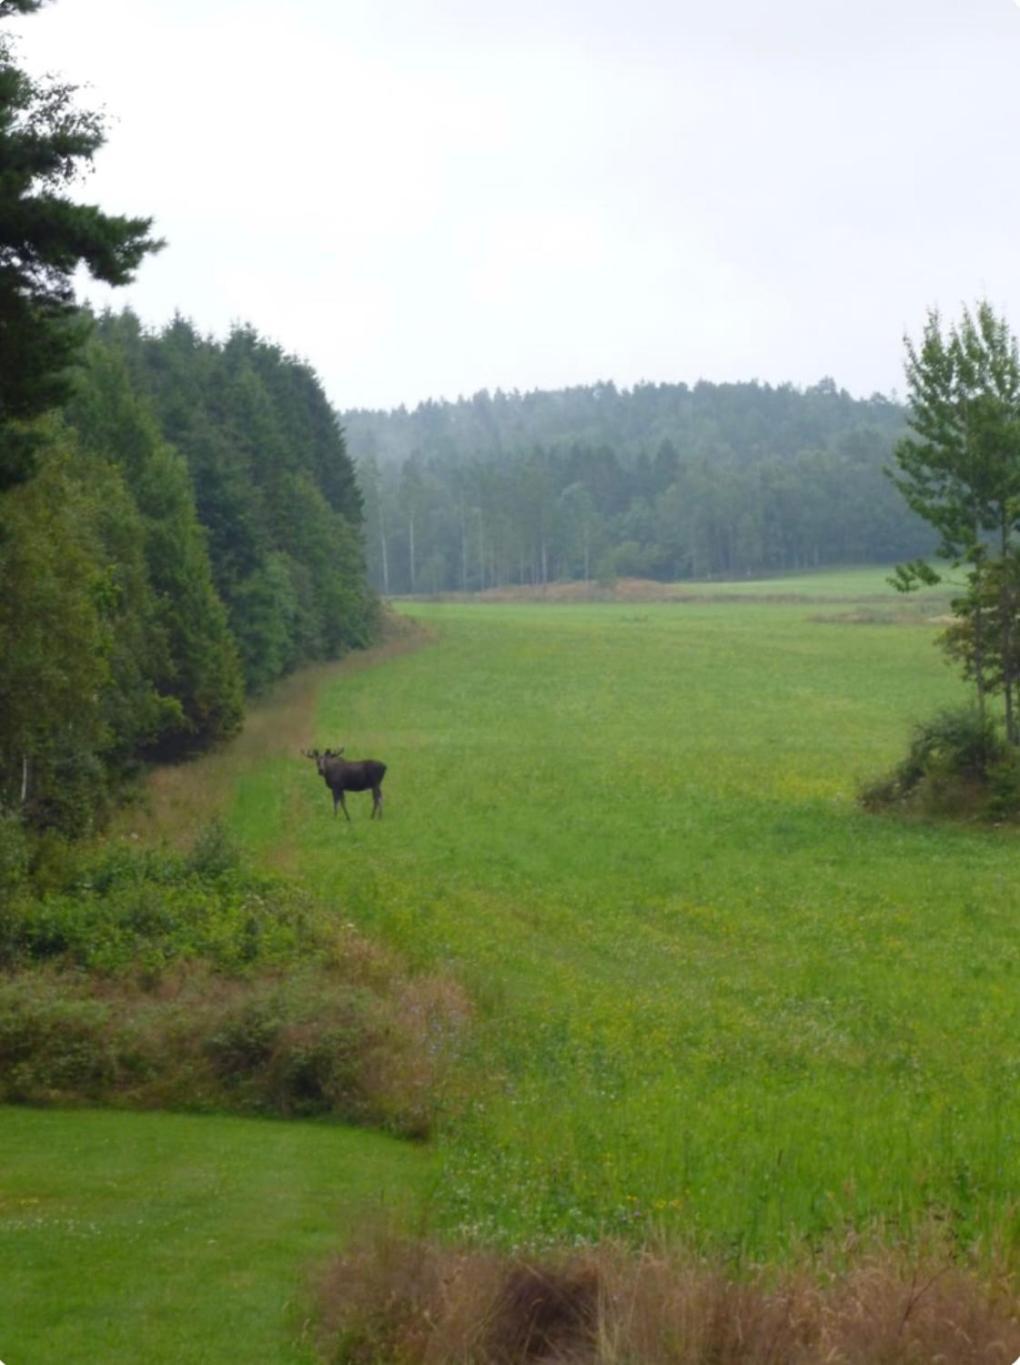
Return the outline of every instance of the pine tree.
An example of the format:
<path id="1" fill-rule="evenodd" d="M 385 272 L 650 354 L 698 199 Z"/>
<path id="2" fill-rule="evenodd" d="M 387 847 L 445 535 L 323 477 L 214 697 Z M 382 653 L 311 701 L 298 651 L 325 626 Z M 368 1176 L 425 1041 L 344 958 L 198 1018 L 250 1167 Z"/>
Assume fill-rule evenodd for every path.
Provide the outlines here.
<path id="1" fill-rule="evenodd" d="M 75 107 L 76 87 L 50 79 L 35 80 L 15 65 L 10 37 L 0 36 L 0 490 L 21 481 L 32 473 L 37 437 L 27 422 L 62 402 L 70 392 L 71 368 L 87 334 L 87 320 L 75 308 L 72 274 L 82 264 L 94 278 L 116 286 L 129 282 L 142 259 L 162 244 L 151 236 L 151 219 L 110 216 L 93 205 L 76 203 L 63 191 L 89 166 L 105 139 L 102 117 Z M 37 11 L 42 0 L 0 0 L 0 20 Z"/>

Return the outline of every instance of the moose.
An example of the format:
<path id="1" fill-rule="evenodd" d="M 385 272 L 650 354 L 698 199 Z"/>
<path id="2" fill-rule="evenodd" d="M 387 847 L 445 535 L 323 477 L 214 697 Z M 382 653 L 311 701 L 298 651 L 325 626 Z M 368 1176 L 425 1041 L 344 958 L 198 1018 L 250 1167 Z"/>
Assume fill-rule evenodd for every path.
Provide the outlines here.
<path id="1" fill-rule="evenodd" d="M 337 750 L 326 749 L 322 754 L 318 749 L 302 750 L 302 755 L 315 761 L 317 769 L 332 793 L 335 818 L 338 804 L 344 811 L 345 816 L 350 822 L 350 816 L 345 803 L 345 792 L 358 792 L 371 790 L 373 798 L 372 818 L 382 817 L 382 798 L 381 785 L 388 766 L 384 763 L 371 759 L 350 761 L 342 757 L 344 751 L 342 747 Z"/>

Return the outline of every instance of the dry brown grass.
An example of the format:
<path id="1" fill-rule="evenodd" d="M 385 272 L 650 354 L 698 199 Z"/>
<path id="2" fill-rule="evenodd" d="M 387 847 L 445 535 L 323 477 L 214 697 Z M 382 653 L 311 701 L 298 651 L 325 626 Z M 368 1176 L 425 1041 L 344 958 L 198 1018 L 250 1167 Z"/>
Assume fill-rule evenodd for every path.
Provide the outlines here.
<path id="1" fill-rule="evenodd" d="M 539 1262 L 441 1248 L 433 1242 L 401 1240 L 383 1232 L 330 1264 L 319 1284 L 321 1357 L 333 1365 L 616 1365 L 936 1365 L 1009 1365 L 1020 1353 L 1020 1301 L 1010 1276 L 960 1266 L 934 1236 L 921 1251 L 836 1249 L 799 1268 L 737 1275 L 674 1251 L 631 1252 L 613 1245 Z"/>
<path id="2" fill-rule="evenodd" d="M 736 593 L 730 584 L 725 591 L 713 593 L 704 589 L 693 591 L 681 584 L 624 576 L 604 585 L 594 581 L 565 581 L 531 585 L 519 585 L 491 588 L 476 592 L 450 592 L 417 598 L 408 596 L 406 600 L 495 603 L 542 602 L 564 604 L 595 602 L 639 603 L 668 602 L 699 604 L 714 602 L 799 602 L 807 600 L 804 595 L 796 592 L 769 595 Z M 811 601 L 823 600 L 815 597 Z"/>
<path id="3" fill-rule="evenodd" d="M 565 604 L 599 602 L 632 603 L 674 603 L 694 605 L 722 604 L 844 604 L 845 597 L 803 592 L 797 588 L 795 577 L 789 591 L 741 592 L 732 580 L 714 590 L 705 581 L 700 581 L 695 590 L 683 582 L 666 582 L 633 577 L 621 577 L 609 583 L 574 581 L 558 581 L 545 584 L 504 586 L 475 592 L 447 592 L 431 595 L 409 595 L 394 600 L 497 603 L 536 603 Z M 911 605 L 902 611 L 903 620 L 914 620 L 930 609 L 926 604 Z M 880 604 L 888 599 L 888 593 L 873 598 Z"/>

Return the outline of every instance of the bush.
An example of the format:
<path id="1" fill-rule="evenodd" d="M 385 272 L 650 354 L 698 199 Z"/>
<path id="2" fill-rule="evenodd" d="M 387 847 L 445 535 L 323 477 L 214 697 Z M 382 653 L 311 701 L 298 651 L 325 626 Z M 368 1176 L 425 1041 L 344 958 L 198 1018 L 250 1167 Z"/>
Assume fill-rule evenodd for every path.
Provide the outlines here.
<path id="1" fill-rule="evenodd" d="M 1000 737 L 993 721 L 972 708 L 945 709 L 931 719 L 916 725 L 907 757 L 899 769 L 901 784 L 907 790 L 927 774 L 935 772 L 948 776 L 985 780 L 992 765 L 1002 760 L 1008 753 L 1006 744 Z"/>
<path id="2" fill-rule="evenodd" d="M 222 820 L 217 818 L 211 821 L 198 837 L 184 865 L 193 873 L 206 878 L 219 878 L 238 871 L 241 866 L 241 856 L 239 847 Z"/>
<path id="3" fill-rule="evenodd" d="M 1020 814 L 1020 758 L 1006 743 L 992 720 L 970 707 L 943 710 L 935 716 L 915 726 L 906 757 L 889 773 L 862 786 L 858 800 L 868 810 L 878 810 L 896 806 L 919 813 L 954 816 L 967 815 L 1000 820 Z"/>
<path id="4" fill-rule="evenodd" d="M 82 1099 L 94 1098 L 112 1083 L 117 1065 L 106 1038 L 109 1009 L 100 1001 L 76 998 L 69 999 L 38 988 L 38 982 L 14 981 L 0 985 L 0 1094 L 4 1099 L 39 1101 L 69 1094 Z"/>
<path id="5" fill-rule="evenodd" d="M 87 1102 L 294 1117 L 324 1116 L 382 1128 L 407 1138 L 426 1136 L 435 1115 L 454 1042 L 469 1016 L 462 996 L 447 983 L 409 981 L 395 971 L 384 986 L 373 988 L 345 979 L 336 967 L 314 966 L 280 977 L 225 978 L 202 967 L 180 968 L 156 981 L 131 977 L 108 979 L 46 968 L 11 973 L 0 984 L 0 1102 L 63 1103 Z M 428 1027 L 420 1028 L 421 1012 L 406 1004 L 425 993 L 434 1005 Z"/>
<path id="6" fill-rule="evenodd" d="M 221 831 L 212 826 L 188 857 L 162 852 L 141 852 L 120 846 L 48 866 L 48 889 L 31 901 L 27 897 L 0 920 L 0 952 L 8 963 L 54 962 L 83 969 L 113 972 L 138 967 L 157 972 L 178 960 L 204 960 L 224 970 L 238 970 L 327 955 L 331 937 L 328 918 L 295 884 L 246 871 Z"/>
<path id="7" fill-rule="evenodd" d="M 95 854 L 70 853 L 64 842 L 46 852 L 45 892 L 10 898 L 0 914 L 0 959 L 8 970 L 0 980 L 0 1101 L 94 1101 L 293 1116 L 329 1115 L 411 1136 L 425 1136 L 432 1124 L 447 1063 L 469 1018 L 466 1000 L 455 984 L 439 977 L 409 978 L 399 963 L 289 881 L 248 871 L 221 825 L 213 824 L 187 856 L 115 844 Z M 25 874 L 17 828 L 0 823 L 0 869 L 8 848 L 9 883 L 21 887 Z"/>

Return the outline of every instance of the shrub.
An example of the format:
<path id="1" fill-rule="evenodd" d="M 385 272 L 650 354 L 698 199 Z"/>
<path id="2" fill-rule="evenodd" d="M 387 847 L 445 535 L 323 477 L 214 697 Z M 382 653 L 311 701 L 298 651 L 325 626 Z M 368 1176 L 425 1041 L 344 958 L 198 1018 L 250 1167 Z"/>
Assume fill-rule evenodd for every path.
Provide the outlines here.
<path id="1" fill-rule="evenodd" d="M 216 878 L 239 871 L 241 864 L 240 848 L 221 819 L 216 818 L 211 821 L 199 835 L 185 862 L 185 867 L 192 872 L 207 879 Z"/>
<path id="2" fill-rule="evenodd" d="M 1000 820 L 1020 813 L 1020 773 L 1017 769 L 1018 758 L 1002 738 L 992 720 L 969 708 L 947 709 L 916 725 L 905 758 L 889 773 L 861 786 L 859 800 L 866 809 L 875 810 L 896 806 L 921 813 L 955 816 L 971 814 Z"/>
<path id="3" fill-rule="evenodd" d="M 116 1071 L 115 1059 L 107 1041 L 108 1008 L 101 1001 L 61 996 L 39 988 L 39 982 L 18 980 L 0 984 L 0 1092 L 6 1100 L 43 1100 L 70 1094 L 83 1099 L 94 1098 L 112 1082 Z"/>
<path id="4" fill-rule="evenodd" d="M 121 971 L 136 967 L 158 972 L 178 960 L 204 960 L 224 970 L 238 970 L 327 955 L 330 949 L 329 917 L 294 883 L 242 870 L 217 834 L 186 858 L 166 853 L 136 853 L 117 847 L 67 865 L 51 888 L 6 914 L 2 926 L 4 960 L 24 964 L 49 961 L 88 970 Z"/>
<path id="5" fill-rule="evenodd" d="M 901 783 L 906 790 L 927 774 L 937 771 L 946 775 L 981 780 L 986 778 L 990 766 L 1003 758 L 1007 752 L 1006 744 L 999 736 L 993 721 L 972 708 L 944 709 L 926 722 L 917 723 L 907 756 L 899 770 Z"/>
<path id="6" fill-rule="evenodd" d="M 427 1135 L 437 1111 L 455 1042 L 468 1017 L 466 1002 L 453 985 L 430 978 L 410 982 L 397 971 L 373 988 L 345 979 L 335 966 L 311 965 L 282 976 L 225 976 L 200 965 L 175 968 L 156 979 L 126 975 L 107 977 L 40 967 L 10 973 L 0 984 L 0 1102 L 105 1102 L 138 1107 L 164 1107 L 295 1117 L 328 1116 L 416 1138 Z M 420 1011 L 407 1008 L 406 997 L 424 994 L 433 1000 L 432 1027 L 420 1029 Z"/>
<path id="7" fill-rule="evenodd" d="M 328 1115 L 422 1137 L 433 1123 L 447 1066 L 470 1014 L 465 997 L 453 983 L 438 977 L 411 978 L 392 955 L 370 943 L 291 882 L 247 871 L 221 827 L 212 825 L 187 857 L 118 844 L 90 855 L 49 860 L 44 894 L 10 901 L 0 918 L 0 950 L 9 972 L 0 981 L 0 1099 L 71 1102 L 83 1100 L 295 1116 Z"/>

